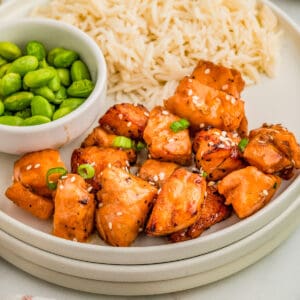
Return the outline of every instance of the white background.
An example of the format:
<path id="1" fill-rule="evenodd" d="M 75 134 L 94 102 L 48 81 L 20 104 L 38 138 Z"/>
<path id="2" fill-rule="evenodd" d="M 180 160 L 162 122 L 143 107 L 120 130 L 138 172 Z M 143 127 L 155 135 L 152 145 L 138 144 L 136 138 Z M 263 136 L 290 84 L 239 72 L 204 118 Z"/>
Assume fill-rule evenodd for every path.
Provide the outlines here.
<path id="1" fill-rule="evenodd" d="M 300 300 L 300 227 L 286 241 L 269 255 L 258 262 L 254 265 L 228 278 L 206 286 L 172 294 L 158 296 L 140 297 L 136 297 L 133 299 L 176 300 L 197 300 L 213 300 L 218 299 L 227 300 L 270 300 Z M 65 300 L 120 299 L 132 299 L 132 297 L 112 297 L 83 293 L 53 285 L 41 280 L 35 278 L 16 268 L 0 258 L 0 300 L 21 299 L 19 295 L 26 295 L 39 296 L 36 300 L 43 299 L 39 297 L 49 298 L 59 300 Z M 290 17 L 300 25 L 300 0 L 274 0 L 273 2 L 283 9 Z M 300 65 L 300 61 L 295 63 Z"/>

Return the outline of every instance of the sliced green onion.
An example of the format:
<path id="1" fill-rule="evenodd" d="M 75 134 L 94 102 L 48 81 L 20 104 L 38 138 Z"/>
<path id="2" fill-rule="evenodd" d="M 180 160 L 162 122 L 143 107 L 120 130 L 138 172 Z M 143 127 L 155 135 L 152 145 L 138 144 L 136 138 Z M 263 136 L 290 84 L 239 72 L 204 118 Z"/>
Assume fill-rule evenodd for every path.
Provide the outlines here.
<path id="1" fill-rule="evenodd" d="M 141 150 L 146 148 L 146 144 L 140 141 L 139 140 L 135 147 L 136 151 L 141 151 Z"/>
<path id="2" fill-rule="evenodd" d="M 278 184 L 277 183 L 276 181 L 273 186 L 273 189 L 276 189 Z"/>
<path id="3" fill-rule="evenodd" d="M 176 133 L 183 130 L 187 129 L 190 125 L 189 121 L 185 119 L 180 119 L 179 121 L 175 121 L 170 125 L 170 129 L 174 132 Z"/>
<path id="4" fill-rule="evenodd" d="M 244 152 L 245 149 L 249 142 L 249 139 L 248 138 L 245 138 L 241 139 L 241 140 L 238 145 L 239 150 L 242 152 Z"/>
<path id="5" fill-rule="evenodd" d="M 57 177 L 60 178 L 65 175 L 67 174 L 67 170 L 65 168 L 61 167 L 56 167 L 48 170 L 46 176 L 46 182 L 49 189 L 54 190 L 56 189 L 57 185 L 57 181 L 50 180 L 50 176 L 54 174 L 60 175 Z"/>
<path id="6" fill-rule="evenodd" d="M 208 175 L 208 173 L 204 171 L 201 173 L 202 178 L 203 176 L 205 179 Z"/>
<path id="7" fill-rule="evenodd" d="M 82 164 L 78 166 L 77 173 L 82 177 L 85 179 L 89 179 L 94 177 L 95 173 L 95 171 L 94 167 L 90 164 Z"/>
<path id="8" fill-rule="evenodd" d="M 113 146 L 119 148 L 129 149 L 133 148 L 134 143 L 133 142 L 131 139 L 124 136 L 116 136 L 113 141 Z"/>

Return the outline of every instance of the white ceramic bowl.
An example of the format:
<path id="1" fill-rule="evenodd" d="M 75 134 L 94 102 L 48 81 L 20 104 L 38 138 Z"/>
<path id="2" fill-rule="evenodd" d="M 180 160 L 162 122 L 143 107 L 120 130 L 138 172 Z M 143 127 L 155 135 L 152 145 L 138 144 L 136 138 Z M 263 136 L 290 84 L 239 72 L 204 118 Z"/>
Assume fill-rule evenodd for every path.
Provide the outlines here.
<path id="1" fill-rule="evenodd" d="M 29 40 L 37 40 L 43 43 L 48 50 L 55 47 L 64 47 L 78 52 L 81 58 L 87 65 L 90 71 L 92 79 L 95 84 L 95 88 L 91 94 L 82 105 L 68 115 L 49 123 L 27 127 L 0 125 L 0 152 L 15 154 L 20 154 L 47 148 L 58 148 L 69 143 L 86 131 L 93 123 L 103 110 L 106 93 L 106 80 L 107 74 L 105 61 L 102 52 L 94 41 L 86 34 L 80 30 L 70 25 L 57 21 L 45 19 L 27 19 L 23 19 L 6 22 L 2 22 L 0 28 L 0 41 L 12 41 L 22 48 Z"/>

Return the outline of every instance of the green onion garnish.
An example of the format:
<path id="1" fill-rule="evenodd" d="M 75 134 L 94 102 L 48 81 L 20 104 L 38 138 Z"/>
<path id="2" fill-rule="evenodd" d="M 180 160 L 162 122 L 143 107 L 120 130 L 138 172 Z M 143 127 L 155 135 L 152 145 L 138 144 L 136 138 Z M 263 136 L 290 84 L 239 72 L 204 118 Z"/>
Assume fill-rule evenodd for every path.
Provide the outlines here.
<path id="1" fill-rule="evenodd" d="M 133 148 L 134 143 L 133 142 L 131 139 L 124 136 L 116 136 L 113 141 L 113 146 L 119 148 L 129 149 Z"/>
<path id="2" fill-rule="evenodd" d="M 138 151 L 138 152 L 145 148 L 146 148 L 146 144 L 142 143 L 144 142 L 139 141 L 138 142 L 135 147 L 136 151 Z"/>
<path id="3" fill-rule="evenodd" d="M 175 121 L 170 125 L 170 129 L 174 132 L 176 133 L 183 130 L 188 128 L 190 125 L 189 121 L 185 119 L 180 119 L 179 121 Z"/>
<path id="4" fill-rule="evenodd" d="M 89 179 L 94 177 L 95 173 L 95 171 L 94 167 L 90 164 L 82 164 L 78 166 L 77 171 L 78 174 L 85 179 Z"/>
<path id="5" fill-rule="evenodd" d="M 245 149 L 249 142 L 249 139 L 245 138 L 241 139 L 241 140 L 238 145 L 239 150 L 242 152 L 244 152 Z"/>
<path id="6" fill-rule="evenodd" d="M 202 178 L 203 176 L 205 179 L 208 175 L 208 173 L 204 171 L 201 173 Z"/>
<path id="7" fill-rule="evenodd" d="M 58 178 L 60 178 L 65 175 L 67 174 L 67 170 L 65 168 L 61 167 L 56 167 L 48 170 L 46 176 L 46 181 L 47 185 L 50 190 L 55 190 L 57 186 L 57 181 L 50 180 L 50 176 L 54 174 L 57 174 L 58 176 Z"/>
<path id="8" fill-rule="evenodd" d="M 276 189 L 278 184 L 277 183 L 276 181 L 273 186 L 273 189 Z"/>

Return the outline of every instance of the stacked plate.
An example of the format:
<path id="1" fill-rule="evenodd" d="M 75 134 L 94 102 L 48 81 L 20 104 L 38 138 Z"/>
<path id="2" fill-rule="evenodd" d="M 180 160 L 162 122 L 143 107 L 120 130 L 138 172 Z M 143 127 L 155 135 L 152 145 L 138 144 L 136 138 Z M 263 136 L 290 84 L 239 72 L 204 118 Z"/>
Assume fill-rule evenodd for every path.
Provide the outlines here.
<path id="1" fill-rule="evenodd" d="M 212 227 L 197 239 L 170 245 L 165 239 L 148 237 L 141 235 L 131 248 L 116 248 L 105 245 L 96 234 L 87 244 L 74 242 L 51 236 L 52 223 L 37 220 L 8 201 L 4 195 L 5 190 L 10 184 L 10 179 L 16 157 L 0 153 L 0 253 L 2 257 L 18 267 L 35 276 L 56 284 L 75 289 L 97 293 L 119 295 L 140 295 L 164 293 L 182 290 L 206 284 L 223 278 L 240 270 L 253 263 L 274 249 L 299 225 L 300 207 L 300 173 L 295 174 L 292 180 L 284 182 L 272 201 L 265 207 L 254 215 L 241 221 L 234 215 L 230 218 Z M 282 63 L 278 76 L 273 79 L 264 78 L 260 84 L 246 89 L 244 95 L 247 105 L 246 109 L 250 128 L 259 127 L 263 122 L 274 123 L 281 123 L 294 132 L 298 140 L 300 136 L 299 115 L 298 92 L 300 82 L 300 70 L 294 62 L 300 61 L 300 31 L 288 18 L 285 14 L 265 0 L 278 16 L 282 29 L 285 33 L 283 37 Z M 11 1 L 0 9 L 0 17 L 11 18 L 17 16 L 25 16 L 30 8 L 45 1 Z M 61 150 L 64 160 L 68 161 L 71 151 L 80 143 L 77 141 Z"/>

